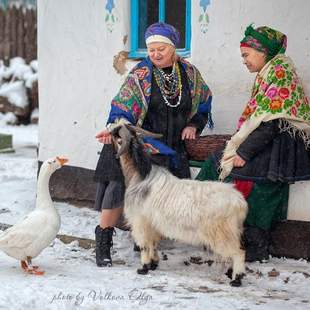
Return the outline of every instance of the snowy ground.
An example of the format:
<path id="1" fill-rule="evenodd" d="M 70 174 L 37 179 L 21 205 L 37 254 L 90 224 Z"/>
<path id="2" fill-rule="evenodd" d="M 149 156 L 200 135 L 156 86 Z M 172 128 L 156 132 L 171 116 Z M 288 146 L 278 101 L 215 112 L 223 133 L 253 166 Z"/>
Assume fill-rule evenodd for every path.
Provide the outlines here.
<path id="1" fill-rule="evenodd" d="M 93 250 L 80 249 L 75 242 L 65 245 L 57 239 L 33 261 L 46 271 L 45 276 L 32 276 L 22 272 L 17 261 L 0 252 L 0 309 L 158 309 L 266 309 L 310 309 L 310 262 L 272 258 L 269 263 L 263 264 L 255 263 L 247 264 L 247 274 L 240 289 L 229 287 L 229 279 L 223 274 L 228 267 L 216 262 L 210 266 L 206 262 L 211 256 L 201 249 L 168 241 L 161 242 L 161 257 L 166 256 L 168 260 L 161 260 L 158 270 L 150 272 L 147 276 L 137 275 L 136 270 L 139 265 L 139 255 L 132 251 L 132 241 L 128 233 L 117 230 L 114 245 L 114 266 L 110 268 L 96 268 Z M 15 154 L 0 154 L 0 223 L 13 224 L 34 208 L 35 203 L 37 162 L 36 158 L 37 126 L 17 127 L 0 127 L 0 133 L 13 133 Z M 72 206 L 65 203 L 55 203 L 62 217 L 62 225 L 60 233 L 89 238 L 94 238 L 93 232 L 98 220 L 98 214 L 91 210 Z M 201 257 L 201 264 L 197 264 L 197 257 Z"/>

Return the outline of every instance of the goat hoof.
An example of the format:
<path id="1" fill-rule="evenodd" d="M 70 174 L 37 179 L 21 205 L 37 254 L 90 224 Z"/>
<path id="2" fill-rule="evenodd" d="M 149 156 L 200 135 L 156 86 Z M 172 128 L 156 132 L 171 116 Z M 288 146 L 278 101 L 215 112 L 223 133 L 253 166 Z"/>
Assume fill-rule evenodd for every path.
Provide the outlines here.
<path id="1" fill-rule="evenodd" d="M 242 283 L 241 280 L 243 276 L 242 274 L 238 274 L 238 276 L 237 274 L 235 280 L 232 280 L 230 283 L 231 286 L 236 287 L 240 287 Z"/>
<path id="2" fill-rule="evenodd" d="M 225 276 L 226 274 L 228 278 L 232 279 L 233 269 L 231 268 L 229 268 L 225 274 Z"/>
<path id="3" fill-rule="evenodd" d="M 156 270 L 158 266 L 158 262 L 157 262 L 153 260 L 152 259 L 150 264 L 148 264 L 148 268 L 151 270 Z"/>
<path id="4" fill-rule="evenodd" d="M 137 273 L 142 275 L 146 275 L 147 274 L 149 270 L 147 265 L 145 264 L 141 267 L 143 268 L 137 269 Z"/>
<path id="5" fill-rule="evenodd" d="M 134 244 L 133 251 L 136 252 L 141 252 L 141 248 L 135 243 Z"/>
<path id="6" fill-rule="evenodd" d="M 240 287 L 241 285 L 242 284 L 240 279 L 234 279 L 236 280 L 232 280 L 230 283 L 231 286 L 234 287 Z"/>

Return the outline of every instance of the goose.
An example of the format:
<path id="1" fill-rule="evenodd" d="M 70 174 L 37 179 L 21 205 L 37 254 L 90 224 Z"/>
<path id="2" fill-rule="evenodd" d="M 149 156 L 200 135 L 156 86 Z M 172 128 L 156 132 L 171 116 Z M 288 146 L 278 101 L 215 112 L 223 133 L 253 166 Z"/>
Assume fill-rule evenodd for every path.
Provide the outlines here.
<path id="1" fill-rule="evenodd" d="M 55 238 L 60 228 L 60 217 L 52 201 L 49 190 L 49 179 L 54 172 L 69 161 L 65 158 L 56 157 L 47 160 L 42 164 L 39 175 L 37 185 L 37 190 L 36 205 L 35 209 L 26 216 L 22 221 L 17 223 L 5 231 L 0 234 L 0 249 L 9 256 L 19 260 L 22 268 L 26 273 L 37 275 L 43 275 L 45 271 L 39 270 L 39 266 L 32 266 L 32 259 L 39 255 Z"/>

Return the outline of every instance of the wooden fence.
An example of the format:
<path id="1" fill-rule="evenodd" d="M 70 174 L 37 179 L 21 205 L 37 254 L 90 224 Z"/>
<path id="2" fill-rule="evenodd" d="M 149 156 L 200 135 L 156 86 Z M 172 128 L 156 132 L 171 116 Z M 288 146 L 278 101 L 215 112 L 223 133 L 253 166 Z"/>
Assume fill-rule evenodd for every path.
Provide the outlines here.
<path id="1" fill-rule="evenodd" d="M 28 62 L 37 58 L 37 12 L 35 8 L 28 8 L 21 6 L 20 7 L 12 6 L 6 9 L 0 7 L 0 59 L 3 59 L 7 63 L 9 59 L 18 56 L 24 58 Z"/>

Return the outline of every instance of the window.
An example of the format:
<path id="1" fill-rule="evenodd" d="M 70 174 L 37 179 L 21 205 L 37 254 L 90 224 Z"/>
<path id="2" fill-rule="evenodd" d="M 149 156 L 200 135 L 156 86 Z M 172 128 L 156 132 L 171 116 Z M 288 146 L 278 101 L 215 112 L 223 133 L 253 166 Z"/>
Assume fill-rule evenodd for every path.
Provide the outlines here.
<path id="1" fill-rule="evenodd" d="M 150 25 L 156 22 L 161 21 L 168 23 L 172 25 L 180 31 L 180 42 L 177 48 L 178 54 L 185 56 L 190 56 L 191 24 L 191 0 L 131 0 L 131 50 L 129 56 L 133 58 L 145 57 L 147 53 L 144 37 L 145 30 Z"/>
<path id="2" fill-rule="evenodd" d="M 36 0 L 0 0 L 0 8 L 5 9 L 6 9 L 11 6 L 15 4 L 18 8 L 21 5 L 28 7 L 35 8 L 36 6 Z"/>

